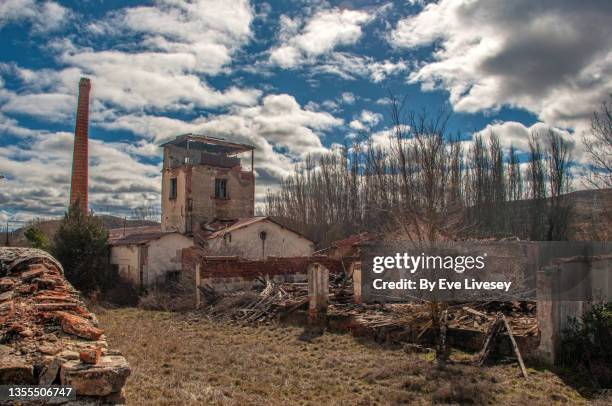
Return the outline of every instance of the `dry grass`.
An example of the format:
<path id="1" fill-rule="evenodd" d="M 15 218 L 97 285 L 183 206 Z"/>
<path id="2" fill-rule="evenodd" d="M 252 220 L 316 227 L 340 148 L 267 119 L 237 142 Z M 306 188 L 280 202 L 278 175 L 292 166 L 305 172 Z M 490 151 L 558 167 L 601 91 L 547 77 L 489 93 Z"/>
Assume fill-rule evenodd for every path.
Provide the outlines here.
<path id="1" fill-rule="evenodd" d="M 171 405 L 324 405 L 477 404 L 513 405 L 586 404 L 585 399 L 550 372 L 530 370 L 531 376 L 528 382 L 521 378 L 515 364 L 482 369 L 456 363 L 443 370 L 436 369 L 429 356 L 422 354 L 406 354 L 402 350 L 382 348 L 378 345 L 361 342 L 348 335 L 325 334 L 308 342 L 300 340 L 302 329 L 295 327 L 243 327 L 207 321 L 196 314 L 183 314 L 127 309 L 118 309 L 97 312 L 111 346 L 124 352 L 134 369 L 126 388 L 128 405 Z M 454 354 L 455 359 L 465 358 L 465 354 Z"/>

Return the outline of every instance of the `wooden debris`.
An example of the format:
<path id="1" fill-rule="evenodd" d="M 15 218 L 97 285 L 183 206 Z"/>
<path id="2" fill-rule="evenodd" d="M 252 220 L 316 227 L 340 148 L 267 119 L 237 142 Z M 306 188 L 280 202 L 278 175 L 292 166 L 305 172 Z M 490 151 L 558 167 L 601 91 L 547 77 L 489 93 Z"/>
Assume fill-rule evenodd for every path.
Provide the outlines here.
<path id="1" fill-rule="evenodd" d="M 501 319 L 498 314 L 493 322 L 490 327 L 486 334 L 484 341 L 483 347 L 477 358 L 476 365 L 483 366 L 488 360 L 493 350 L 495 342 L 499 333 L 502 329 L 503 323 Z"/>
<path id="2" fill-rule="evenodd" d="M 501 315 L 504 324 L 507 331 L 512 344 L 513 348 L 518 360 L 522 374 L 525 378 L 528 378 L 528 374 L 523 361 L 521 354 L 517 345 L 513 334 L 510 326 L 505 316 Z"/>

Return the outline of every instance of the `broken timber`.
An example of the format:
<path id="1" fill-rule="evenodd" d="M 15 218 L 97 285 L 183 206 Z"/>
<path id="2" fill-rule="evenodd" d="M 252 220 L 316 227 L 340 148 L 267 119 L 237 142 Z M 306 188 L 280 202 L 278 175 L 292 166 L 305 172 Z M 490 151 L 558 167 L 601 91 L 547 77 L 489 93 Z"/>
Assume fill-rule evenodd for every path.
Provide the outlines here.
<path id="1" fill-rule="evenodd" d="M 505 316 L 503 314 L 501 317 L 507 331 L 512 344 L 513 348 L 518 360 L 522 374 L 525 378 L 528 378 L 527 370 L 526 369 L 520 352 L 517 345 L 513 334 L 509 324 Z"/>

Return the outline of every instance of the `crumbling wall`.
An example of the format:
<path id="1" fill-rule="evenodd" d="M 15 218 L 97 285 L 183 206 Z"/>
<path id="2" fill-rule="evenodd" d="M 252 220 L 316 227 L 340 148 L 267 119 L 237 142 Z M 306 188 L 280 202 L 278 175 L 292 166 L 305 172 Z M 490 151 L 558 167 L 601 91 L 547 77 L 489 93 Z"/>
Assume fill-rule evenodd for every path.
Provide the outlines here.
<path id="1" fill-rule="evenodd" d="M 307 267 L 312 263 L 317 262 L 329 269 L 330 273 L 340 273 L 344 269 L 341 261 L 326 257 L 270 257 L 265 260 L 249 260 L 236 257 L 211 257 L 203 256 L 200 250 L 192 248 L 183 250 L 183 271 L 184 277 L 199 278 L 198 285 L 207 285 L 219 291 L 229 291 L 250 288 L 259 278 L 268 277 L 278 282 L 307 282 Z M 196 276 L 196 269 L 200 270 Z"/>
<path id="2" fill-rule="evenodd" d="M 188 217 L 189 213 L 189 200 L 191 193 L 191 166 L 183 166 L 170 169 L 164 169 L 162 175 L 162 217 L 161 228 L 162 232 L 177 231 L 181 233 L 192 232 L 189 228 L 190 222 Z M 175 198 L 170 198 L 170 179 L 177 178 L 177 189 Z"/>
<path id="3" fill-rule="evenodd" d="M 612 301 L 612 255 L 601 255 L 599 256 L 585 257 L 579 256 L 555 260 L 551 265 L 543 268 L 538 274 L 538 291 L 537 314 L 541 337 L 538 351 L 541 358 L 554 365 L 559 352 L 564 330 L 568 327 L 571 319 L 580 320 L 592 307 L 593 302 Z"/>
<path id="4" fill-rule="evenodd" d="M 314 253 L 314 243 L 302 236 L 281 226 L 267 219 L 251 224 L 247 227 L 240 228 L 227 233 L 226 235 L 207 240 L 208 244 L 207 251 L 211 252 L 211 255 L 238 255 L 244 258 L 259 260 L 269 257 L 288 257 L 309 256 Z M 260 238 L 262 231 L 266 236 L 265 241 Z"/>
<path id="5" fill-rule="evenodd" d="M 131 370 L 129 364 L 121 354 L 108 348 L 103 330 L 99 328 L 95 315 L 89 312 L 80 298 L 79 293 L 64 278 L 61 265 L 46 253 L 37 249 L 0 247 L 0 385 L 30 384 L 39 385 L 59 384 L 73 387 L 79 399 L 94 402 L 123 403 L 122 389 Z"/>
<path id="6" fill-rule="evenodd" d="M 249 171 L 242 171 L 240 167 L 228 168 L 222 168 L 205 165 L 192 166 L 192 213 L 194 229 L 202 223 L 208 222 L 214 219 L 234 219 L 250 217 L 254 216 L 254 189 L 255 185 L 254 174 Z M 215 179 L 227 179 L 228 199 L 215 199 Z"/>
<path id="7" fill-rule="evenodd" d="M 169 169 L 164 169 L 162 177 L 162 231 L 177 231 L 181 233 L 188 233 L 197 232 L 201 224 L 217 219 L 234 219 L 250 217 L 254 216 L 254 193 L 255 183 L 254 174 L 250 171 L 242 171 L 241 167 L 223 168 L 206 165 L 184 165 Z M 227 179 L 228 199 L 215 198 L 215 179 Z M 170 181 L 173 177 L 177 179 L 177 193 L 175 198 L 170 199 Z"/>

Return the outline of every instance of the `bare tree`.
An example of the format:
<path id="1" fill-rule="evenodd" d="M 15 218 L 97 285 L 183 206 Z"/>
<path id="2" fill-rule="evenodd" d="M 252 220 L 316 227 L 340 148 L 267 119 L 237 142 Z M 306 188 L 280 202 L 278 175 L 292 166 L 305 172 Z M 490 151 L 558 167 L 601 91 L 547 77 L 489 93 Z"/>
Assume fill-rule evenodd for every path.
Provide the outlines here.
<path id="1" fill-rule="evenodd" d="M 594 112 L 591 122 L 591 133 L 583 136 L 585 148 L 590 157 L 591 171 L 589 175 L 586 179 L 586 183 L 591 186 L 597 188 L 612 188 L 612 95 L 610 95 L 610 100 L 603 102 L 598 111 Z"/>
<path id="2" fill-rule="evenodd" d="M 547 135 L 547 148 L 545 160 L 547 168 L 550 194 L 550 200 L 548 210 L 548 224 L 546 236 L 547 240 L 551 241 L 564 240 L 568 239 L 568 230 L 573 210 L 571 204 L 565 196 L 569 191 L 569 177 L 570 147 L 568 142 L 550 129 Z"/>

